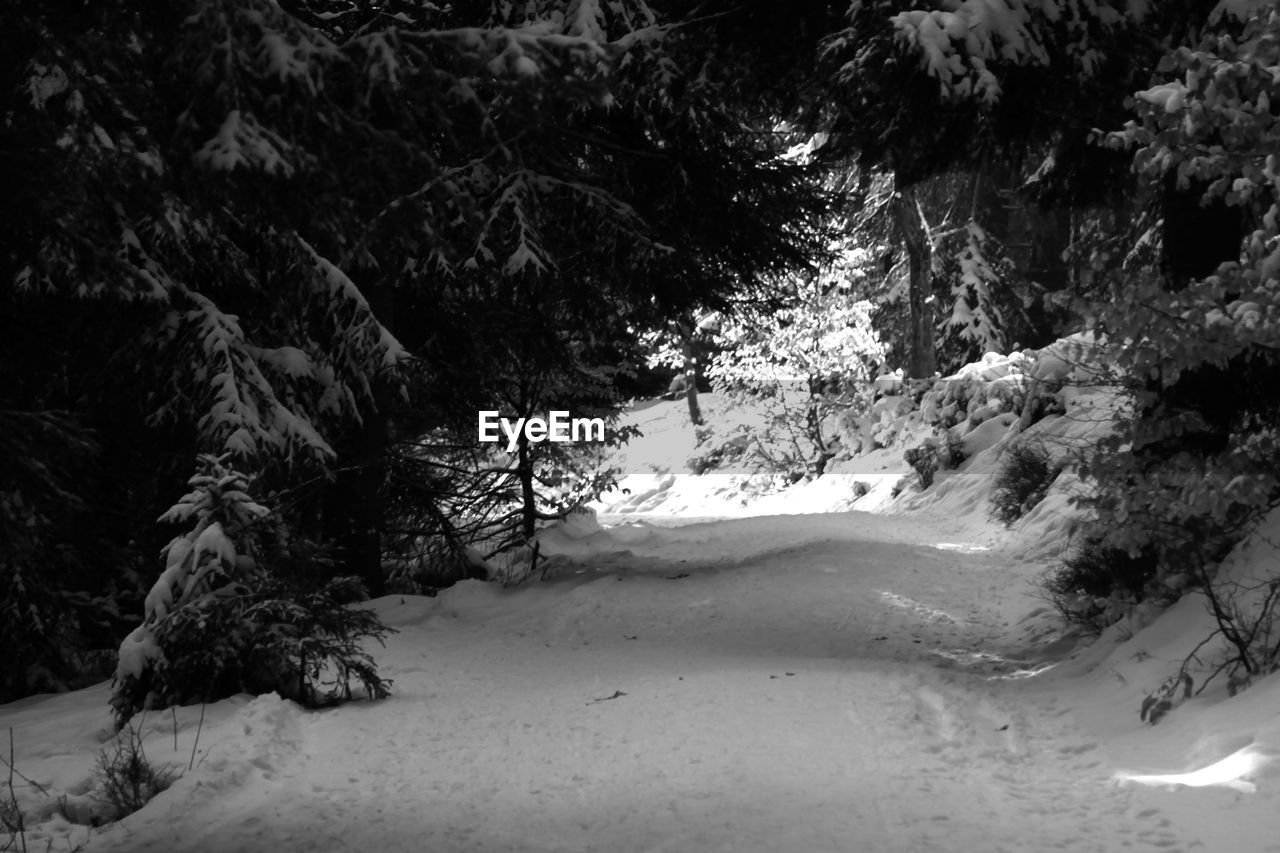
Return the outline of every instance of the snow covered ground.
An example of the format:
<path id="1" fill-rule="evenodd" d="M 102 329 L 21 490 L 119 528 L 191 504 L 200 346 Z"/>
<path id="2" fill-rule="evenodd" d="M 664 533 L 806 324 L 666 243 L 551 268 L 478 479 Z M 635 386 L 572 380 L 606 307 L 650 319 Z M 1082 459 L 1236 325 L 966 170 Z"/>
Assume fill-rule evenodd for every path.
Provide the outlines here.
<path id="1" fill-rule="evenodd" d="M 981 502 L 999 448 L 976 439 L 972 459 L 926 492 L 888 496 L 904 470 L 900 453 L 863 456 L 832 476 L 774 493 L 726 474 L 697 477 L 678 473 L 692 446 L 675 402 L 638 409 L 650 435 L 628 450 L 629 479 L 588 515 L 545 535 L 549 577 L 512 588 L 469 581 L 432 598 L 393 595 L 371 603 L 398 632 L 377 656 L 383 672 L 395 680 L 393 698 L 310 713 L 274 696 L 233 698 L 207 707 L 197 745 L 200 707 L 147 715 L 141 722 L 150 759 L 182 770 L 181 779 L 139 812 L 101 830 L 86 827 L 96 807 L 93 761 L 111 734 L 106 685 L 0 706 L 0 731 L 14 730 L 16 768 L 48 793 L 16 780 L 32 850 L 145 851 L 458 851 L 760 851 L 1280 851 L 1280 680 L 1273 675 L 1232 699 L 1217 691 L 1186 701 L 1153 728 L 1139 720 L 1138 706 L 1207 630 L 1202 605 L 1189 598 L 1121 643 L 1122 625 L 1094 645 L 1073 649 L 1033 583 L 1069 528 L 1060 497 L 1011 532 L 990 525 Z M 1236 571 L 1274 563 L 1276 552 L 1257 542 L 1235 556 Z M 854 481 L 873 486 L 857 499 Z"/>

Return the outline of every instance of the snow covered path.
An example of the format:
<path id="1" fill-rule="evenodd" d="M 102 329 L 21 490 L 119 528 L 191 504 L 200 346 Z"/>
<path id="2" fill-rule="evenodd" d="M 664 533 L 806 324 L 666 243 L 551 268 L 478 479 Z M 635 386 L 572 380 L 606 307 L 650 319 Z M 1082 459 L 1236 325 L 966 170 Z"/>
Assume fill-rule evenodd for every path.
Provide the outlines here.
<path id="1" fill-rule="evenodd" d="M 557 579 L 510 590 L 470 582 L 437 598 L 383 599 L 378 608 L 401 630 L 380 659 L 396 685 L 392 699 L 307 715 L 271 696 L 252 700 L 203 736 L 211 751 L 205 764 L 139 813 L 93 838 L 88 851 L 552 851 L 1068 851 L 1209 849 L 1174 828 L 1148 789 L 1116 787 L 1101 747 L 1082 733 L 1060 695 L 1019 677 L 1016 613 L 1028 611 L 1028 589 L 991 554 L 929 544 L 917 519 L 851 514 L 723 521 L 672 529 L 635 525 L 561 542 Z"/>

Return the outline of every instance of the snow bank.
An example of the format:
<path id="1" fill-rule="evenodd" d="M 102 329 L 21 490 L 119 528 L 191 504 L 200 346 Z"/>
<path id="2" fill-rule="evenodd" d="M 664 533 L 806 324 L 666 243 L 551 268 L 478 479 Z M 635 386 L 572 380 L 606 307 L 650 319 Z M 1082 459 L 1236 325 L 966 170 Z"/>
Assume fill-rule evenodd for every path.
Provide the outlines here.
<path id="1" fill-rule="evenodd" d="M 1106 742 L 1115 768 L 1111 779 L 1117 786 L 1153 788 L 1157 801 L 1171 809 L 1171 826 L 1198 834 L 1205 850 L 1270 850 L 1274 844 L 1274 815 L 1280 812 L 1280 675 L 1259 675 L 1248 688 L 1231 696 L 1226 674 L 1217 671 L 1229 650 L 1221 636 L 1214 636 L 1216 625 L 1203 595 L 1193 592 L 1163 612 L 1142 605 L 1059 669 L 1057 687 L 1073 696 L 1079 721 Z M 1246 614 L 1260 593 L 1257 580 L 1275 579 L 1275 565 L 1280 564 L 1280 512 L 1274 512 L 1254 535 L 1237 547 L 1221 566 L 1219 580 L 1254 587 L 1238 600 Z M 1175 679 L 1184 660 L 1192 689 L 1188 697 L 1180 684 L 1172 693 L 1173 707 L 1152 726 L 1139 716 L 1145 701 Z M 1257 799 L 1246 807 L 1240 796 Z"/>

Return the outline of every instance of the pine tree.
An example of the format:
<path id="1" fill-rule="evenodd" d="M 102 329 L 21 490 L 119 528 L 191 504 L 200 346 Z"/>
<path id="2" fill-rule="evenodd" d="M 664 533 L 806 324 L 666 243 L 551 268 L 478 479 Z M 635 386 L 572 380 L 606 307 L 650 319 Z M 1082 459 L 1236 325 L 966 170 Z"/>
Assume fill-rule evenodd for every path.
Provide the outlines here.
<path id="1" fill-rule="evenodd" d="M 145 599 L 145 619 L 121 644 L 111 702 L 118 726 L 123 726 L 135 712 L 148 708 L 220 699 L 234 693 L 272 691 L 310 706 L 352 699 L 350 680 L 357 679 L 372 699 L 388 696 L 390 682 L 380 677 L 362 639 L 382 640 L 389 631 L 371 611 L 350 609 L 345 606 L 359 588 L 349 577 L 311 588 L 272 570 L 271 559 L 281 560 L 282 528 L 267 508 L 252 499 L 250 478 L 229 466 L 230 453 L 223 457 L 201 456 L 198 472 L 188 481 L 191 489 L 160 521 L 188 527 L 185 533 L 174 538 L 163 552 L 165 567 Z"/>
<path id="2" fill-rule="evenodd" d="M 475 439 L 475 410 L 492 409 L 514 418 L 560 408 L 609 418 L 621 404 L 613 379 L 639 361 L 635 330 L 663 326 L 706 305 L 724 304 L 735 290 L 758 287 L 767 276 L 802 265 L 821 252 L 820 240 L 803 226 L 828 205 L 814 169 L 779 158 L 785 147 L 772 129 L 772 116 L 749 114 L 767 129 L 748 127 L 740 67 L 708 54 L 706 21 L 652 24 L 640 38 L 617 34 L 617 18 L 607 18 L 606 35 L 629 45 L 612 70 L 608 107 L 545 112 L 510 145 L 523 175 L 511 190 L 509 234 L 531 236 L 510 255 L 494 251 L 490 242 L 432 289 L 428 310 L 451 317 L 419 351 L 434 368 L 433 385 L 421 394 L 422 422 L 437 428 L 407 442 L 414 459 L 407 467 L 430 470 L 429 458 L 438 460 L 435 476 L 423 473 L 449 506 L 463 506 L 494 524 L 444 522 L 458 513 L 409 507 L 401 531 L 440 531 L 446 538 L 467 537 L 487 554 L 521 546 L 541 522 L 572 507 L 539 482 L 546 457 L 560 451 L 548 445 L 522 445 L 517 460 L 493 460 L 458 449 Z M 518 495 L 507 502 L 492 500 L 490 483 L 506 477 L 518 481 Z M 458 563 L 461 547 L 447 547 L 443 558 Z M 587 473 L 579 483 L 601 485 L 607 480 Z M 466 324 L 479 324 L 493 332 L 477 337 Z M 397 488 L 413 489 L 400 478 Z"/>
<path id="3" fill-rule="evenodd" d="M 354 573 L 375 593 L 383 581 L 386 463 L 392 444 L 449 429 L 523 376 L 543 384 L 550 399 L 590 400 L 608 365 L 633 357 L 624 330 L 661 322 L 680 308 L 721 297 L 761 272 L 803 264 L 812 248 L 790 213 L 820 204 L 804 171 L 778 164 L 770 125 L 747 127 L 742 117 L 749 95 L 725 99 L 742 64 L 705 75 L 697 22 L 635 2 L 468 3 L 445 8 L 402 1 L 372 7 L 340 0 L 185 0 L 158 11 L 130 0 L 87 6 L 33 6 L 15 17 L 0 138 L 9 204 L 0 216 L 9 236 L 0 264 L 1 371 L 14 376 L 0 391 L 0 410 L 26 418 L 51 411 L 75 438 L 21 446 L 69 459 L 61 444 L 85 448 L 92 476 L 70 482 L 87 508 L 118 507 L 123 516 L 108 526 L 95 511 L 71 551 L 113 555 L 106 577 L 67 576 L 66 585 L 104 593 L 131 571 L 146 573 L 160 541 L 154 523 L 204 453 L 223 459 L 281 500 L 282 522 L 295 533 L 336 538 L 339 574 Z M 65 534 L 72 522 L 59 516 L 36 534 L 42 545 Z M 510 328 L 538 332 L 502 340 Z"/>

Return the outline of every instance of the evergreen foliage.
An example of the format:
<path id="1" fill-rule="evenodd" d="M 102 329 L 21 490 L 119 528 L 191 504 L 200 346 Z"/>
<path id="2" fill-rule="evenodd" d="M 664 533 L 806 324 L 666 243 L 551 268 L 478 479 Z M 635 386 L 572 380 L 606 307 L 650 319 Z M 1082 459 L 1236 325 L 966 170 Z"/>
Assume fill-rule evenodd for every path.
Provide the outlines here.
<path id="1" fill-rule="evenodd" d="M 793 431 L 811 441 L 818 471 L 831 449 L 822 431 L 832 387 L 890 361 L 926 377 L 991 350 L 1045 343 L 1073 294 L 1088 323 L 1123 351 L 1114 380 L 1131 391 L 1131 413 L 1090 464 L 1091 567 L 1062 583 L 1091 590 L 1123 553 L 1160 577 L 1210 564 L 1278 500 L 1277 312 L 1280 259 L 1275 68 L 1280 24 L 1274 4 L 1055 0 L 761 4 L 575 0 L 451 4 L 333 0 L 183 0 L 158 8 L 132 0 L 28 6 L 7 17 L 11 49 L 0 58 L 0 182 L 6 189 L 0 276 L 0 641 L 15 651 L 0 674 L 0 699 L 71 684 L 93 650 L 111 647 L 140 603 L 146 615 L 120 663 L 116 711 L 258 685 L 315 703 L 329 668 L 386 692 L 353 638 L 381 635 L 366 611 L 345 608 L 355 574 L 376 595 L 387 581 L 469 574 L 480 556 L 522 549 L 538 524 L 569 511 L 610 481 L 588 452 L 525 443 L 509 458 L 474 445 L 476 410 L 523 418 L 558 408 L 609 419 L 623 405 L 618 383 L 643 360 L 641 335 L 720 315 L 719 382 L 743 388 L 780 369 L 807 392 Z M 154 553 L 164 548 L 164 571 L 142 603 Z M 946 447 L 915 450 L 923 479 Z M 188 529 L 165 547 L 160 515 Z M 225 644 L 203 648 L 193 639 L 216 627 Z M 272 497 L 273 513 L 248 498 L 248 485 Z M 165 514 L 196 465 L 190 496 Z"/>
<path id="2" fill-rule="evenodd" d="M 205 455 L 200 458 L 201 469 L 190 479 L 191 490 L 161 520 L 189 527 L 165 548 L 165 568 L 147 596 L 145 620 L 122 643 L 111 702 L 119 728 L 141 709 L 222 698 L 237 692 L 275 692 L 310 706 L 351 699 L 350 680 L 358 680 L 372 699 L 388 696 L 389 682 L 379 677 L 362 639 L 381 640 L 389 631 L 371 612 L 345 606 L 363 596 L 359 581 L 340 577 L 308 590 L 300 580 L 271 572 L 271 559 L 284 543 L 277 541 L 282 532 L 266 508 L 251 499 L 249 478 L 228 466 L 229 454 L 221 458 Z"/>
<path id="3" fill-rule="evenodd" d="M 1151 597 L 1159 568 L 1158 556 L 1150 550 L 1135 554 L 1105 545 L 1102 540 L 1086 534 L 1069 555 L 1044 578 L 1044 586 L 1054 606 L 1067 621 L 1095 634 L 1121 618 L 1134 603 Z"/>
<path id="4" fill-rule="evenodd" d="M 1042 445 L 1022 440 L 1009 448 L 993 485 L 990 500 L 990 514 L 993 519 L 1010 526 L 1025 515 L 1043 499 L 1052 483 L 1062 469 L 1061 465 L 1055 464 L 1047 450 Z"/>
<path id="5" fill-rule="evenodd" d="M 909 448 L 904 454 L 904 460 L 910 467 L 916 471 L 918 483 L 921 490 L 926 490 L 932 486 L 939 463 L 936 444 L 926 443 L 914 448 Z"/>
<path id="6" fill-rule="evenodd" d="M 1153 555 L 1161 577 L 1186 573 L 1196 575 L 1222 558 L 1259 518 L 1280 502 L 1276 475 L 1280 404 L 1276 397 L 1277 289 L 1280 285 L 1277 188 L 1272 139 L 1277 132 L 1277 120 L 1265 106 L 1276 93 L 1273 77 L 1262 69 L 1276 64 L 1280 18 L 1268 4 L 1243 4 L 1234 13 L 1223 6 L 1216 31 L 1194 48 L 1179 47 L 1160 65 L 1165 81 L 1138 94 L 1139 119 L 1112 139 L 1137 145 L 1136 162 L 1151 181 L 1204 186 L 1208 197 L 1251 212 L 1255 231 L 1236 237 L 1236 254 L 1224 258 L 1214 274 L 1173 291 L 1157 277 L 1128 286 L 1096 314 L 1095 323 L 1114 341 L 1129 342 L 1120 355 L 1117 382 L 1128 382 L 1134 413 L 1093 457 L 1087 471 L 1099 488 L 1087 502 L 1096 519 L 1096 538 L 1108 549 Z"/>
<path id="7" fill-rule="evenodd" d="M 130 0 L 79 7 L 29 7 L 13 18 L 0 132 L 7 240 L 0 268 L 0 411 L 27 424 L 59 423 L 55 430 L 17 429 L 3 446 L 5 474 L 28 458 L 67 470 L 6 492 L 2 522 L 22 529 L 0 552 L 15 644 L 49 651 L 30 672 L 6 674 L 6 690 L 24 692 L 75 645 L 110 646 L 119 620 L 86 637 L 82 616 L 108 597 L 122 616 L 137 605 L 152 556 L 163 544 L 153 523 L 182 487 L 197 453 L 212 454 L 284 501 L 273 521 L 292 544 L 327 537 L 335 559 L 310 566 L 310 584 L 355 573 L 375 594 L 385 583 L 384 557 L 397 566 L 420 544 L 424 517 L 506 548 L 528 539 L 530 523 L 567 510 L 609 480 L 606 472 L 519 495 L 516 528 L 463 530 L 453 495 L 510 512 L 509 481 L 565 476 L 547 446 L 510 463 L 446 453 L 424 453 L 389 477 L 388 459 L 407 458 L 421 442 L 451 448 L 474 441 L 474 411 L 496 407 L 513 418 L 561 407 L 608 417 L 621 403 L 611 384 L 637 361 L 635 331 L 807 263 L 823 244 L 809 225 L 829 204 L 813 168 L 780 160 L 772 113 L 754 99 L 752 57 L 718 34 L 710 18 L 681 19 L 682 9 L 589 0 L 457 5 L 185 0 L 159 11 Z M 289 560 L 281 553 L 253 578 L 263 589 Z M 211 563 L 200 578 L 234 583 Z M 32 571 L 34 552 L 55 569 Z"/>
<path id="8" fill-rule="evenodd" d="M 904 452 L 904 461 L 917 473 L 917 481 L 922 491 L 931 488 L 938 470 L 948 470 L 957 468 L 966 460 L 963 443 L 950 429 L 938 428 L 935 435 L 929 437 L 920 445 Z"/>

